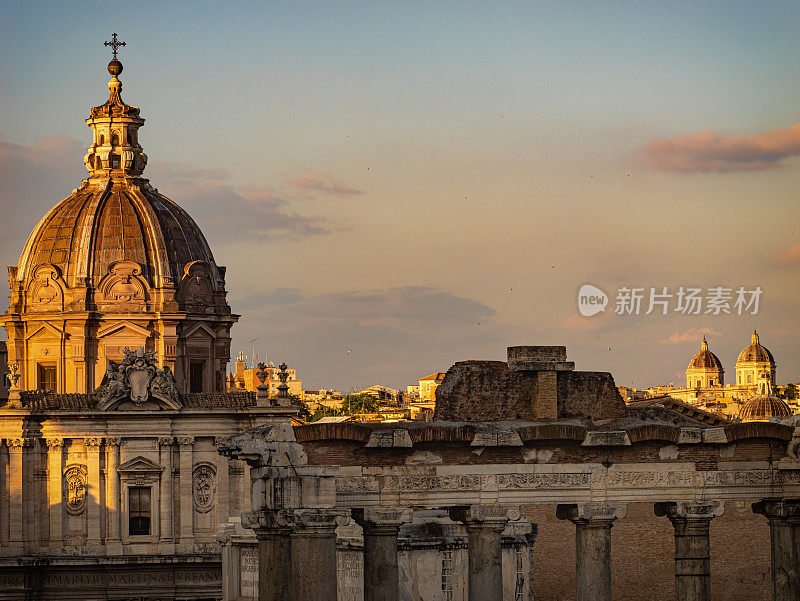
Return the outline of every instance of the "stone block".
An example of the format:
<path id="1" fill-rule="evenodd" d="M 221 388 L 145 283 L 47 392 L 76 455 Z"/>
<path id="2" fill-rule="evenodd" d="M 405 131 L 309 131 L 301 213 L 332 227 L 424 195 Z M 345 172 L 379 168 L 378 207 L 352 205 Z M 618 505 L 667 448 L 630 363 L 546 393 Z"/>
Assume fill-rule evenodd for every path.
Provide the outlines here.
<path id="1" fill-rule="evenodd" d="M 412 447 L 413 443 L 410 437 L 408 430 L 402 429 L 388 429 L 384 430 L 376 430 L 371 433 L 370 437 L 365 446 L 369 448 L 382 447 Z"/>
<path id="2" fill-rule="evenodd" d="M 724 428 L 721 427 L 717 428 L 710 428 L 702 430 L 702 442 L 710 444 L 727 444 L 728 440 Z"/>
<path id="3" fill-rule="evenodd" d="M 702 442 L 702 429 L 698 428 L 681 428 L 678 441 L 678 444 L 698 444 Z"/>
<path id="4" fill-rule="evenodd" d="M 631 441 L 625 431 L 588 431 L 585 438 L 580 446 L 631 446 Z"/>

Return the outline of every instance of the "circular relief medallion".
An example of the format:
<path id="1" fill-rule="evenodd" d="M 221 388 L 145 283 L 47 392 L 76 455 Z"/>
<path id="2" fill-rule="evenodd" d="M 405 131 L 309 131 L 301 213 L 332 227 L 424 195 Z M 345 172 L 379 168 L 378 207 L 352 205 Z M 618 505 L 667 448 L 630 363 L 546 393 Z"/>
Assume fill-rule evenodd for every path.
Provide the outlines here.
<path id="1" fill-rule="evenodd" d="M 215 473 L 213 468 L 209 465 L 198 465 L 193 472 L 193 501 L 196 511 L 203 513 L 209 512 L 213 507 L 215 488 Z"/>
<path id="2" fill-rule="evenodd" d="M 67 512 L 72 515 L 78 515 L 84 511 L 86 504 L 86 468 L 83 466 L 74 466 L 67 469 L 64 474 L 64 491 L 65 507 Z"/>

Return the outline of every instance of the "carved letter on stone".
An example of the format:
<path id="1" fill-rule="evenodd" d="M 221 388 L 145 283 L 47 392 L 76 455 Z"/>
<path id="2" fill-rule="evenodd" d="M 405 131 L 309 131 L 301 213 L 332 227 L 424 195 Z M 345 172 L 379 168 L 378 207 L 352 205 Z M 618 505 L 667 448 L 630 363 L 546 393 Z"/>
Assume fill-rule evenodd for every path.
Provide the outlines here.
<path id="1" fill-rule="evenodd" d="M 86 506 L 86 466 L 70 466 L 64 473 L 64 494 L 66 511 L 71 515 L 78 515 L 82 513 Z"/>
<path id="2" fill-rule="evenodd" d="M 207 513 L 213 508 L 215 491 L 215 473 L 213 467 L 207 464 L 200 464 L 193 469 L 193 499 L 195 510 L 201 513 Z"/>

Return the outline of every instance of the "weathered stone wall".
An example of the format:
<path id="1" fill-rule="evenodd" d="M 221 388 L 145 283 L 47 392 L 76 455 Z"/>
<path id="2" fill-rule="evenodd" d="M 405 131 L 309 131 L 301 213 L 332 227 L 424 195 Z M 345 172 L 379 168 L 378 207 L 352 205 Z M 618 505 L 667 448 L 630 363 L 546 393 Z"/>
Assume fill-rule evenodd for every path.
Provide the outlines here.
<path id="1" fill-rule="evenodd" d="M 541 389 L 541 371 L 510 370 L 507 363 L 498 361 L 465 361 L 454 364 L 447 372 L 436 392 L 435 420 L 464 421 L 528 420 L 533 419 L 532 408 L 537 397 L 549 392 Z M 610 374 L 598 372 L 557 371 L 556 375 L 558 402 L 558 417 L 584 417 L 597 420 L 619 418 L 625 416 L 625 405 L 615 386 L 613 378 Z"/>

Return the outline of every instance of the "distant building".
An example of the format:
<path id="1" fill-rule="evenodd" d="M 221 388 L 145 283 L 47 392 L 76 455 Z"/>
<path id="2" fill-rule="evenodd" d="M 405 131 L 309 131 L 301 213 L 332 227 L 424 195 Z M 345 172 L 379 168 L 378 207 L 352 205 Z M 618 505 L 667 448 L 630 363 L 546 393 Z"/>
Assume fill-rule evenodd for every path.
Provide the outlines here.
<path id="1" fill-rule="evenodd" d="M 420 397 L 420 387 L 419 383 L 411 385 L 407 385 L 406 393 L 407 397 L 411 398 L 411 399 Z"/>
<path id="2" fill-rule="evenodd" d="M 229 391 L 241 390 L 256 391 L 260 382 L 257 375 L 259 368 L 247 368 L 244 355 L 241 351 L 235 363 L 235 371 L 228 377 L 228 387 Z M 280 369 L 270 362 L 264 370 L 269 374 L 263 383 L 269 387 L 269 397 L 277 396 L 280 383 L 278 376 Z M 299 398 L 304 401 L 304 393 L 302 389 L 302 381 L 296 379 L 296 369 L 286 369 L 289 376 L 287 382 L 289 388 L 288 393 Z"/>
<path id="3" fill-rule="evenodd" d="M 437 372 L 418 380 L 419 384 L 419 395 L 421 403 L 435 403 L 435 393 L 436 389 L 444 379 L 445 373 L 441 372 Z"/>
<path id="4" fill-rule="evenodd" d="M 376 384 L 367 388 L 358 391 L 357 394 L 367 394 L 379 400 L 403 401 L 404 396 L 403 392 L 386 386 Z"/>

